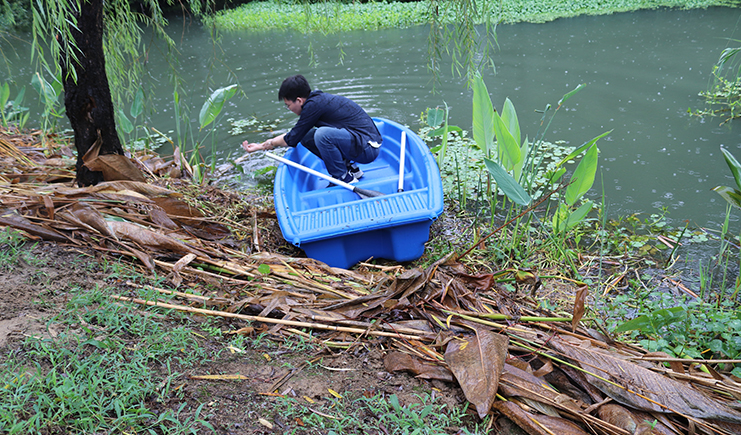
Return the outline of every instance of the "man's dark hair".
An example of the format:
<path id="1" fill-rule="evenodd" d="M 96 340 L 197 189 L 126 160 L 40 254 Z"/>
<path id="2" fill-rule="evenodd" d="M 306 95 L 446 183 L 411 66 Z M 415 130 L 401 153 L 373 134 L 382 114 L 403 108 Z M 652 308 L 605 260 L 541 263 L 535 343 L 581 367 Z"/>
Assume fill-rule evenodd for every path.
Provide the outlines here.
<path id="1" fill-rule="evenodd" d="M 280 86 L 278 97 L 279 101 L 282 101 L 286 99 L 290 101 L 294 101 L 298 98 L 308 98 L 311 92 L 311 88 L 305 77 L 301 75 L 295 75 L 285 79 Z"/>

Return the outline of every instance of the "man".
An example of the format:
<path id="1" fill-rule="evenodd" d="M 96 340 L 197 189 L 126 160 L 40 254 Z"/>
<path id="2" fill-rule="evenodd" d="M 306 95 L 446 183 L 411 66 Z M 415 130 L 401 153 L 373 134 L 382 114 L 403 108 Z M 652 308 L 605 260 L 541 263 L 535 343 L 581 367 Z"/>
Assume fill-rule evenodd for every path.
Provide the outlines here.
<path id="1" fill-rule="evenodd" d="M 310 151 L 323 160 L 330 175 L 336 179 L 352 184 L 364 175 L 355 163 L 369 163 L 377 158 L 382 138 L 375 124 L 368 114 L 357 104 L 348 98 L 323 92 L 319 90 L 312 91 L 308 82 L 301 74 L 286 78 L 282 83 L 277 98 L 284 102 L 288 109 L 299 116 L 299 120 L 289 132 L 260 143 L 243 142 L 242 147 L 248 152 L 273 149 L 279 146 L 296 147 L 299 142 Z"/>

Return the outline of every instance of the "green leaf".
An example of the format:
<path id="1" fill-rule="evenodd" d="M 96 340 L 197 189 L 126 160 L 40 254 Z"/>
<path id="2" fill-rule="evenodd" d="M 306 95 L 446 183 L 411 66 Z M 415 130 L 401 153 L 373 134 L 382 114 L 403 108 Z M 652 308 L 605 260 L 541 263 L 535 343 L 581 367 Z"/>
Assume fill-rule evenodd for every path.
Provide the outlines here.
<path id="1" fill-rule="evenodd" d="M 10 94 L 9 85 L 6 81 L 6 84 L 5 82 L 1 88 L 0 86 L 0 111 L 3 111 L 8 100 Z"/>
<path id="2" fill-rule="evenodd" d="M 718 186 L 712 189 L 712 190 L 718 193 L 722 197 L 730 204 L 738 208 L 741 208 L 741 191 L 725 186 Z"/>
<path id="3" fill-rule="evenodd" d="M 552 184 L 559 180 L 563 175 L 566 171 L 566 169 L 564 168 L 559 168 L 558 170 L 554 171 L 548 171 L 546 174 L 546 178 L 548 182 Z"/>
<path id="4" fill-rule="evenodd" d="M 507 171 L 511 170 L 521 161 L 522 157 L 519 143 L 510 132 L 502 118 L 496 112 L 493 114 L 494 118 L 494 124 L 497 141 L 498 151 L 498 155 L 502 164 Z"/>
<path id="5" fill-rule="evenodd" d="M 143 110 L 143 106 L 144 94 L 141 88 L 139 88 L 136 93 L 130 111 L 131 116 L 135 119 L 141 114 Z"/>
<path id="6" fill-rule="evenodd" d="M 515 108 L 513 104 L 509 98 L 506 98 L 503 108 L 501 117 L 507 127 L 507 129 L 511 134 L 517 142 L 517 145 L 520 146 L 521 142 L 521 133 L 517 116 Z"/>
<path id="7" fill-rule="evenodd" d="M 600 139 L 611 133 L 614 130 L 610 130 L 598 136 L 587 142 L 575 150 L 573 151 L 556 165 L 557 167 L 574 158 L 593 145 Z"/>
<path id="8" fill-rule="evenodd" d="M 598 150 L 596 146 L 592 146 L 587 152 L 578 165 L 571 178 L 571 182 L 566 189 L 564 199 L 569 206 L 573 206 L 593 185 L 598 164 Z"/>
<path id="9" fill-rule="evenodd" d="M 499 187 L 509 199 L 522 206 L 526 206 L 530 204 L 532 200 L 528 194 L 517 182 L 511 175 L 495 162 L 489 159 L 484 159 L 487 168 Z"/>
<path id="10" fill-rule="evenodd" d="M 624 332 L 632 330 L 637 330 L 643 333 L 656 333 L 661 328 L 680 321 L 687 317 L 687 313 L 683 307 L 674 307 L 667 309 L 660 309 L 646 315 L 643 315 L 624 323 L 616 328 L 614 332 Z"/>
<path id="11" fill-rule="evenodd" d="M 56 101 L 57 95 L 53 87 L 42 77 L 37 71 L 32 77 L 31 83 L 34 88 L 44 100 L 45 105 L 49 106 L 48 105 Z"/>
<path id="12" fill-rule="evenodd" d="M 427 108 L 427 119 L 426 121 L 429 127 L 436 127 L 440 125 L 444 122 L 445 118 L 445 110 L 440 108 Z"/>
<path id="13" fill-rule="evenodd" d="M 429 137 L 434 137 L 443 136 L 443 134 L 447 135 L 447 133 L 452 132 L 462 133 L 463 130 L 460 127 L 456 126 L 448 126 L 446 127 L 441 127 L 434 130 L 429 133 Z"/>
<path id="14" fill-rule="evenodd" d="M 586 84 L 579 84 L 575 89 L 571 91 L 564 95 L 558 103 L 559 107 L 561 105 L 567 100 L 586 86 Z"/>
<path id="15" fill-rule="evenodd" d="M 260 264 L 257 269 L 259 273 L 263 275 L 267 275 L 269 274 L 271 270 L 269 265 L 265 264 Z"/>
<path id="16" fill-rule="evenodd" d="M 473 134 L 474 140 L 478 147 L 487 154 L 492 149 L 495 135 L 494 122 L 494 109 L 488 91 L 481 75 L 477 73 L 474 78 L 473 91 L 473 109 L 472 113 L 473 121 Z"/>
<path id="17" fill-rule="evenodd" d="M 134 127 L 130 120 L 129 120 L 124 112 L 121 108 L 118 108 L 117 111 L 119 125 L 120 125 L 122 129 L 126 134 L 130 134 L 133 131 Z"/>
<path id="18" fill-rule="evenodd" d="M 13 104 L 14 107 L 19 108 L 21 105 L 25 95 L 25 86 L 23 86 L 18 93 L 12 104 Z"/>
<path id="19" fill-rule="evenodd" d="M 237 85 L 231 85 L 226 87 L 220 88 L 213 92 L 203 105 L 200 112 L 199 117 L 200 129 L 202 129 L 215 120 L 215 119 L 220 113 L 226 101 L 227 100 L 234 96 L 237 90 Z"/>
<path id="20" fill-rule="evenodd" d="M 720 147 L 721 151 L 723 154 L 727 164 L 729 167 L 733 175 L 737 185 L 740 190 L 741 188 L 741 165 L 730 152 L 723 147 Z"/>
<path id="21" fill-rule="evenodd" d="M 593 203 L 590 201 L 585 201 L 580 207 L 573 211 L 569 213 L 567 213 L 565 219 L 561 220 L 558 226 L 559 232 L 563 232 L 572 228 L 581 222 L 593 208 Z"/>

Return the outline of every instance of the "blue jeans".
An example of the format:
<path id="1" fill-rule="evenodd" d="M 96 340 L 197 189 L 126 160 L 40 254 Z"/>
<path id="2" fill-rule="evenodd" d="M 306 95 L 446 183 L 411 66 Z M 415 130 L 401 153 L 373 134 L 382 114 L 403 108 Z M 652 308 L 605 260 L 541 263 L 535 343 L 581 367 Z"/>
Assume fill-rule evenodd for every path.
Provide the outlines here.
<path id="1" fill-rule="evenodd" d="M 379 153 L 379 149 L 373 147 L 368 144 L 357 145 L 355 137 L 346 129 L 339 129 L 331 127 L 321 127 L 312 129 L 301 139 L 301 144 L 311 152 L 321 158 L 325 164 L 328 172 L 331 176 L 337 179 L 343 179 L 347 173 L 347 167 L 346 162 L 351 161 L 359 163 L 369 163 L 376 159 Z"/>

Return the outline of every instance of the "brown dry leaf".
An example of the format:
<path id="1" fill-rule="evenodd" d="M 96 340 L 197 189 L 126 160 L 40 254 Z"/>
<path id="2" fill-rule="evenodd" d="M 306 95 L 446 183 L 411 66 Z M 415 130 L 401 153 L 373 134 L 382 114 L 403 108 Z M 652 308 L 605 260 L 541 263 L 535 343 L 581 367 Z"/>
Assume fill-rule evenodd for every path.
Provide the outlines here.
<path id="1" fill-rule="evenodd" d="M 29 234 L 35 236 L 40 237 L 44 240 L 60 242 L 68 242 L 71 240 L 52 229 L 51 229 L 44 226 L 35 224 L 21 215 L 15 210 L 5 210 L 0 213 L 0 225 L 9 226 L 24 231 Z"/>
<path id="2" fill-rule="evenodd" d="M 467 400 L 475 405 L 479 416 L 483 419 L 488 413 L 495 398 L 507 354 L 509 337 L 484 329 L 475 331 L 477 335 L 453 340 L 448 343 L 445 355 L 445 360 L 458 381 Z"/>
<path id="3" fill-rule="evenodd" d="M 435 379 L 449 382 L 453 382 L 453 376 L 451 372 L 442 366 L 425 362 L 408 354 L 401 352 L 391 352 L 384 357 L 384 366 L 388 372 L 408 371 L 417 377 L 425 379 Z"/>
<path id="4" fill-rule="evenodd" d="M 89 170 L 103 173 L 103 177 L 105 181 L 118 180 L 132 180 L 142 182 L 146 182 L 145 178 L 139 169 L 125 156 L 117 154 L 100 155 L 99 153 L 102 142 L 100 136 L 91 148 L 87 151 L 83 157 L 83 163 Z"/>
<path id="5" fill-rule="evenodd" d="M 707 419 L 741 423 L 741 414 L 722 403 L 701 393 L 688 384 L 658 374 L 639 365 L 604 352 L 595 348 L 586 349 L 572 345 L 563 340 L 556 338 L 548 342 L 550 346 L 578 363 L 587 373 L 588 382 L 621 404 L 650 412 L 675 413 L 699 419 Z"/>
<path id="6" fill-rule="evenodd" d="M 578 325 L 585 312 L 586 299 L 589 293 L 588 285 L 584 285 L 579 287 L 576 293 L 575 297 L 572 320 L 572 332 L 576 331 Z"/>
<path id="7" fill-rule="evenodd" d="M 620 405 L 612 403 L 607 403 L 600 406 L 597 410 L 598 415 L 600 419 L 618 427 L 626 430 L 631 433 L 635 432 L 641 420 L 631 412 L 631 411 Z"/>
<path id="8" fill-rule="evenodd" d="M 130 240 L 138 244 L 152 248 L 172 251 L 183 254 L 192 253 L 198 255 L 198 251 L 179 241 L 171 237 L 157 233 L 141 226 L 127 222 L 110 221 L 109 225 L 114 234 L 120 239 Z"/>
<path id="9" fill-rule="evenodd" d="M 101 213 L 96 209 L 88 204 L 80 203 L 75 203 L 69 210 L 71 214 L 81 222 L 93 228 L 102 234 L 110 237 L 114 235 L 111 232 L 107 222 Z"/>
<path id="10" fill-rule="evenodd" d="M 530 413 L 525 411 L 515 403 L 511 401 L 498 401 L 493 404 L 495 409 L 511 420 L 530 435 L 551 435 L 555 434 L 562 435 L 587 435 L 587 433 L 574 423 L 568 420 L 561 418 L 535 414 Z"/>

